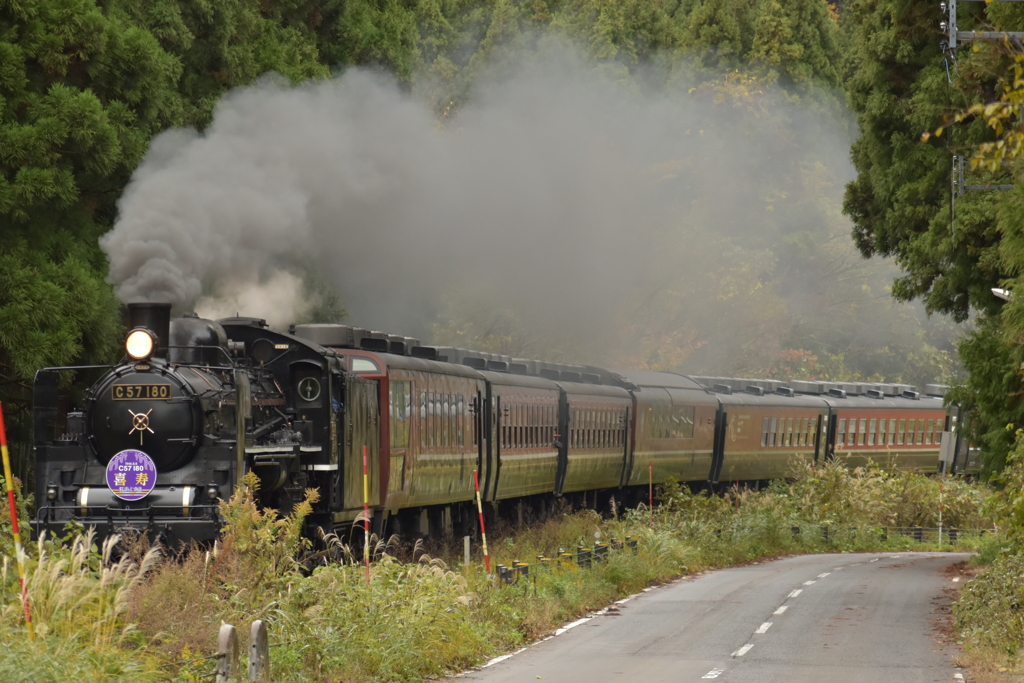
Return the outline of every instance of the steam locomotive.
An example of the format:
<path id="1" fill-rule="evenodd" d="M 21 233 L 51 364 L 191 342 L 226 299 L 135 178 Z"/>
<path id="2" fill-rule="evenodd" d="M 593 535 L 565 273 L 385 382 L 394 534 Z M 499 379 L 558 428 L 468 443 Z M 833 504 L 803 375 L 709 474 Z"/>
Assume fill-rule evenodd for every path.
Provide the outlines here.
<path id="1" fill-rule="evenodd" d="M 490 514 L 549 508 L 561 499 L 598 509 L 613 498 L 626 505 L 645 497 L 648 486 L 672 478 L 704 487 L 785 477 L 793 459 L 815 462 L 838 458 L 853 466 L 873 461 L 885 467 L 961 471 L 978 465 L 957 432 L 958 411 L 943 408 L 942 386 L 929 385 L 923 395 L 909 386 L 817 383 L 702 377 L 557 364 L 420 344 L 418 340 L 342 325 L 298 325 L 283 334 L 255 318 L 170 318 L 170 304 L 130 304 L 126 356 L 117 366 L 92 368 L 101 375 L 77 400 L 61 388 L 68 368 L 41 369 L 34 381 L 36 496 L 35 534 L 60 534 L 71 520 L 95 529 L 100 538 L 129 528 L 147 532 L 170 545 L 215 539 L 222 525 L 219 505 L 250 471 L 259 478 L 259 505 L 288 512 L 310 487 L 321 494 L 308 521 L 308 532 L 349 528 L 363 511 L 365 462 L 372 527 L 377 533 L 434 534 L 471 532 L 475 523 L 475 481 Z"/>

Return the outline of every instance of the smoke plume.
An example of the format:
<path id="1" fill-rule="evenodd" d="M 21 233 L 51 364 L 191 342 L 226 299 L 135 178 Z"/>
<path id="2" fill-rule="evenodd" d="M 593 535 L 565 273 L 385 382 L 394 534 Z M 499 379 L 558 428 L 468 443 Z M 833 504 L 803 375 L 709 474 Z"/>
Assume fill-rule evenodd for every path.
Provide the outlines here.
<path id="1" fill-rule="evenodd" d="M 705 354 L 705 367 L 754 347 L 781 346 L 794 314 L 766 284 L 786 263 L 773 251 L 783 239 L 794 239 L 791 255 L 841 235 L 849 255 L 848 225 L 837 213 L 843 182 L 851 177 L 845 123 L 793 103 L 781 94 L 722 79 L 712 88 L 677 72 L 654 86 L 636 73 L 627 84 L 587 66 L 568 48 L 524 58 L 517 67 L 481 77 L 455 119 L 440 123 L 432 110 L 385 75 L 355 68 L 329 81 L 292 86 L 271 77 L 226 95 L 206 131 L 171 130 L 156 138 L 120 202 L 119 221 L 100 242 L 110 259 L 110 279 L 122 301 L 171 301 L 178 310 L 259 315 L 281 324 L 301 316 L 311 305 L 291 271 L 296 263 L 313 264 L 341 296 L 354 324 L 427 337 L 433 329 L 456 341 L 467 335 L 466 324 L 489 326 L 474 313 L 483 309 L 528 335 L 509 350 L 524 353 L 559 344 L 548 332 L 569 331 L 560 341 L 589 348 L 593 358 L 627 336 L 645 349 L 636 365 L 677 365 L 688 354 Z M 810 314 L 821 285 L 805 273 L 793 282 L 805 302 L 799 314 Z"/>

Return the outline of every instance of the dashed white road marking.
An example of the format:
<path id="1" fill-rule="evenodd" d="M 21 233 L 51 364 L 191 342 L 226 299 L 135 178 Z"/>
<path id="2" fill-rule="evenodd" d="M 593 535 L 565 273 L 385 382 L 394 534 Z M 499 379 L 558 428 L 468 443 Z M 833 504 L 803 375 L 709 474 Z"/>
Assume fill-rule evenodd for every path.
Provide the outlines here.
<path id="1" fill-rule="evenodd" d="M 819 574 L 818 577 L 819 578 L 824 578 L 830 575 L 830 572 L 824 572 L 826 573 Z"/>
<path id="2" fill-rule="evenodd" d="M 713 679 L 717 677 L 725 671 L 721 668 L 713 669 L 703 676 L 701 677 L 704 679 Z"/>
<path id="3" fill-rule="evenodd" d="M 817 581 L 814 580 L 804 581 L 803 585 L 808 586 L 813 584 Z"/>
<path id="4" fill-rule="evenodd" d="M 585 617 L 570 623 L 563 627 L 556 630 L 554 635 L 558 636 L 575 627 L 587 622 L 591 620 L 591 617 Z"/>
<path id="5" fill-rule="evenodd" d="M 764 622 L 755 632 L 755 634 L 764 634 L 772 626 L 772 622 Z"/>
<path id="6" fill-rule="evenodd" d="M 745 645 L 738 650 L 732 654 L 732 657 L 741 657 L 747 653 L 751 649 L 755 646 L 751 643 Z"/>
<path id="7" fill-rule="evenodd" d="M 794 598 L 801 594 L 802 593 L 802 589 L 798 589 L 793 591 L 787 596 L 790 598 Z"/>
<path id="8" fill-rule="evenodd" d="M 773 614 L 778 615 L 782 614 L 788 609 L 788 605 L 783 605 L 778 608 Z"/>

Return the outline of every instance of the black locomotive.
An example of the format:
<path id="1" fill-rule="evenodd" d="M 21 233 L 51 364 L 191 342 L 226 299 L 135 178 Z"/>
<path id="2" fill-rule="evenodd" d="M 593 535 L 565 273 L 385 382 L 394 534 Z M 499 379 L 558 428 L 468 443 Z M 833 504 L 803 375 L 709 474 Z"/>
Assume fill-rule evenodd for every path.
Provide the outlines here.
<path id="1" fill-rule="evenodd" d="M 624 371 L 532 361 L 445 347 L 424 346 L 414 339 L 340 325 L 301 325 L 285 333 L 273 331 L 261 319 L 235 318 L 213 321 L 188 316 L 171 321 L 168 304 L 130 304 L 126 359 L 116 366 L 94 369 L 102 374 L 76 403 L 61 390 L 64 367 L 39 371 L 34 388 L 37 515 L 33 521 L 34 533 L 59 534 L 72 519 L 104 536 L 130 528 L 146 531 L 170 544 L 215 539 L 221 527 L 218 501 L 228 497 L 248 471 L 259 476 L 259 505 L 288 512 L 309 487 L 320 491 L 308 531 L 349 527 L 364 509 L 364 448 L 374 531 L 426 534 L 472 531 L 475 471 L 489 512 L 551 506 L 559 499 L 593 507 L 645 499 L 648 486 L 672 478 L 702 486 L 783 477 L 794 458 L 812 462 L 836 458 L 855 466 L 871 461 L 895 468 L 964 470 L 976 466 L 957 432 L 957 413 L 943 408 L 941 387 L 930 385 L 923 395 L 904 385 L 838 384 L 726 378 L 692 378 L 670 373 Z"/>
<path id="2" fill-rule="evenodd" d="M 216 322 L 192 317 L 170 320 L 170 304 L 130 304 L 126 359 L 108 371 L 86 391 L 83 410 L 61 411 L 61 368 L 41 370 L 34 381 L 34 402 L 37 512 L 34 532 L 60 533 L 70 519 L 95 527 L 101 536 L 129 527 L 148 530 L 168 542 L 214 539 L 220 527 L 218 499 L 227 498 L 248 470 L 259 476 L 260 506 L 289 510 L 308 486 L 319 489 L 322 497 L 312 521 L 329 526 L 329 512 L 343 505 L 338 463 L 351 455 L 352 444 L 376 428 L 373 424 L 341 425 L 345 405 L 362 402 L 375 415 L 376 386 L 346 371 L 336 354 L 314 344 L 269 330 L 262 320 L 239 318 Z"/>

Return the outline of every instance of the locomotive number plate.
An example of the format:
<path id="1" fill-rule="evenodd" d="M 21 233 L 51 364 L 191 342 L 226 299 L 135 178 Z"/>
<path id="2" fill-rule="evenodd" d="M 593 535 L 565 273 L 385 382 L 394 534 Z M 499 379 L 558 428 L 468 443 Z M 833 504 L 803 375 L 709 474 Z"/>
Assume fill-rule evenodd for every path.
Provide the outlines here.
<path id="1" fill-rule="evenodd" d="M 171 384 L 121 384 L 111 386 L 111 394 L 113 400 L 166 400 L 172 398 Z"/>

